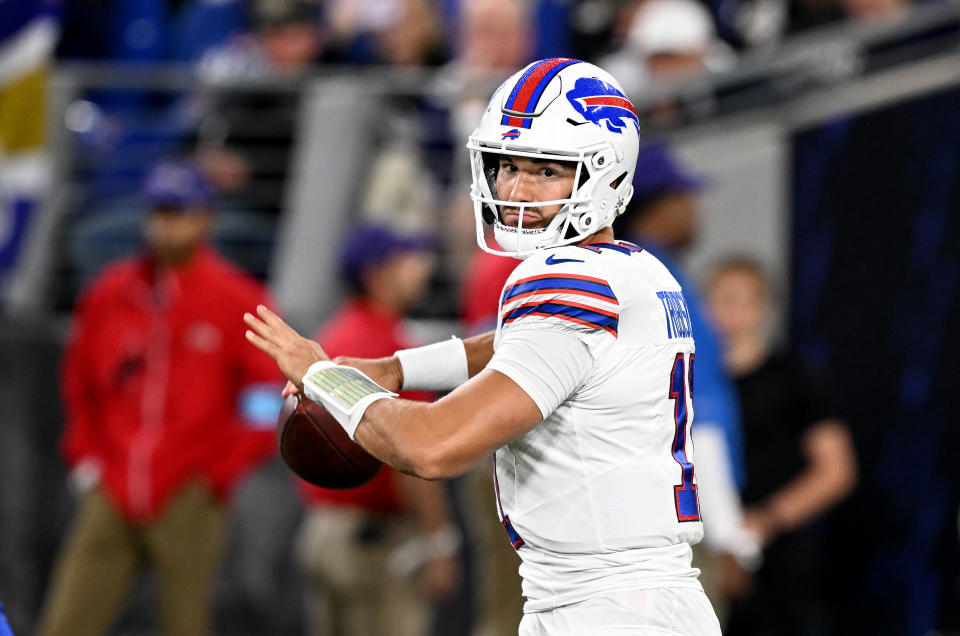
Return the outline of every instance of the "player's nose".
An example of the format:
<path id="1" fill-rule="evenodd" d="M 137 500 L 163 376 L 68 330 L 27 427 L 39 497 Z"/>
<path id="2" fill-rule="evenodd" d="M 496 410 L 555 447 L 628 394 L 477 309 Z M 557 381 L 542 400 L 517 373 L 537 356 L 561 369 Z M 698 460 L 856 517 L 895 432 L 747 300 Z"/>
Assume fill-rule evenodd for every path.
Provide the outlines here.
<path id="1" fill-rule="evenodd" d="M 533 178 L 521 172 L 515 177 L 507 190 L 507 196 L 505 200 L 522 203 L 534 201 L 532 192 L 533 184 Z"/>

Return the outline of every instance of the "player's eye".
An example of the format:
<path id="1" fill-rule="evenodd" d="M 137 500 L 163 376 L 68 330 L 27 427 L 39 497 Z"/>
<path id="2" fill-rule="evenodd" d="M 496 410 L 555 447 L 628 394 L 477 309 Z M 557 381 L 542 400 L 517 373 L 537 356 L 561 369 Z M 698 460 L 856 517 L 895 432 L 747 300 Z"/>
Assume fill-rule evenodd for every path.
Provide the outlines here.
<path id="1" fill-rule="evenodd" d="M 546 177 L 552 177 L 556 175 L 557 173 L 554 169 L 550 168 L 545 168 L 542 170 L 542 174 Z"/>

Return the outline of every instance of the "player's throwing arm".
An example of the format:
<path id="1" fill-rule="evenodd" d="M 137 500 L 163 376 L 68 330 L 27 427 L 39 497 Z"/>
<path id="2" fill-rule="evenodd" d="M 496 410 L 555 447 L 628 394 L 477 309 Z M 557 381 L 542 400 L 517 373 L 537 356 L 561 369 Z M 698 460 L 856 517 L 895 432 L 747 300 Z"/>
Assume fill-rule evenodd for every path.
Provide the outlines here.
<path id="1" fill-rule="evenodd" d="M 497 371 L 481 370 L 492 355 L 492 334 L 485 334 L 464 342 L 449 341 L 462 349 L 463 378 L 473 371 L 475 376 L 438 402 L 428 403 L 396 399 L 392 392 L 411 382 L 403 382 L 403 369 L 422 371 L 430 361 L 420 360 L 403 365 L 397 357 L 374 360 L 346 359 L 352 366 L 335 365 L 317 343 L 302 336 L 266 307 L 259 306 L 256 315 L 244 314 L 248 341 L 276 361 L 280 369 L 295 387 L 311 399 L 325 406 L 354 440 L 374 456 L 404 472 L 428 479 L 443 479 L 463 473 L 508 441 L 531 429 L 541 421 L 542 415 L 536 404 L 516 383 Z M 450 357 L 442 352 L 434 361 Z M 389 385 L 378 385 L 374 378 Z"/>

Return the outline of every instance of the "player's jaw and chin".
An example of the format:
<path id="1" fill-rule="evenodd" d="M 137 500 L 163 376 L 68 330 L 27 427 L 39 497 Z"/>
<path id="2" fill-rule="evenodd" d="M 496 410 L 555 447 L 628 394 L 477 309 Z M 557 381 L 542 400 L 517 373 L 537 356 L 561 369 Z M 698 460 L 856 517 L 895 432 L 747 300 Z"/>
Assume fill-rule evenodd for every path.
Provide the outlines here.
<path id="1" fill-rule="evenodd" d="M 500 206 L 500 220 L 502 224 L 510 227 L 514 227 L 519 230 L 526 229 L 541 229 L 546 228 L 552 218 L 552 214 L 550 219 L 545 218 L 542 208 L 538 206 L 533 207 L 519 206 Z"/>

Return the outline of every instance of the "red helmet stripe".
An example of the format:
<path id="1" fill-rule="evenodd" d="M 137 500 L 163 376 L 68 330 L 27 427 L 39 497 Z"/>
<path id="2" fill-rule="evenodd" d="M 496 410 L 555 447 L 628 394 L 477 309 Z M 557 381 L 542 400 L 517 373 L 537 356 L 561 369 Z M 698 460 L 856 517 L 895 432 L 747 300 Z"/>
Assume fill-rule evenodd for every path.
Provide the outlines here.
<path id="1" fill-rule="evenodd" d="M 587 106 L 614 106 L 623 108 L 628 110 L 635 115 L 638 115 L 637 112 L 631 102 L 625 98 L 613 96 L 597 96 L 593 97 L 581 98 L 581 101 Z"/>
<path id="2" fill-rule="evenodd" d="M 512 92 L 511 96 L 506 105 L 506 109 L 516 112 L 530 112 L 529 107 L 535 107 L 544 86 L 555 76 L 554 69 L 558 72 L 567 66 L 578 61 L 570 58 L 552 58 L 542 62 L 523 76 Z M 537 100 L 531 100 L 536 94 Z"/>

